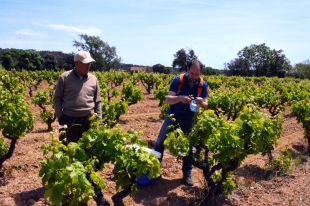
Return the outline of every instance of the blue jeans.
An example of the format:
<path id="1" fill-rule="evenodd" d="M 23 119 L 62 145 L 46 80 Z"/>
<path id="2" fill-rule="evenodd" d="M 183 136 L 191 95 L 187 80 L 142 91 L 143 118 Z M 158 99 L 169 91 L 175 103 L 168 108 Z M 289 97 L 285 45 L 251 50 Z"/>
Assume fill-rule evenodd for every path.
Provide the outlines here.
<path id="1" fill-rule="evenodd" d="M 159 133 L 157 140 L 155 144 L 154 150 L 161 153 L 161 158 L 160 156 L 159 160 L 161 163 L 164 153 L 164 140 L 167 138 L 167 134 L 170 132 L 167 130 L 168 126 L 175 124 L 168 118 L 170 117 L 166 117 L 162 126 Z M 193 176 L 192 175 L 192 171 L 193 153 L 193 148 L 194 147 L 190 146 L 190 150 L 188 156 L 187 156 L 182 159 L 183 161 L 182 168 L 183 176 L 184 178 Z M 189 134 L 192 128 L 193 122 L 192 118 L 186 119 L 180 119 L 176 118 L 178 123 L 182 130 L 186 135 Z"/>

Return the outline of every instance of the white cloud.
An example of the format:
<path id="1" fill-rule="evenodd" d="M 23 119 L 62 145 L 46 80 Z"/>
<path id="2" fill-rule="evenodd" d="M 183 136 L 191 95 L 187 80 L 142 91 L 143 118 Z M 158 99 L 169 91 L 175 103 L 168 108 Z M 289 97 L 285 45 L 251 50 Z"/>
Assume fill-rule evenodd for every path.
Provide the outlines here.
<path id="1" fill-rule="evenodd" d="M 13 33 L 24 36 L 38 37 L 41 37 L 42 38 L 47 36 L 42 33 L 33 31 L 34 30 L 26 29 L 22 29 L 20 30 L 19 30 Z"/>
<path id="2" fill-rule="evenodd" d="M 99 29 L 94 27 L 84 27 L 72 26 L 60 24 L 49 24 L 48 27 L 52 29 L 59 30 L 71 33 L 83 34 L 96 35 L 100 35 L 102 32 L 103 31 Z"/>
<path id="3" fill-rule="evenodd" d="M 14 36 L 10 36 L 10 37 L 0 39 L 0 44 L 2 48 L 10 48 L 27 49 L 44 50 L 70 52 L 72 52 L 73 48 L 72 47 L 71 42 L 66 43 L 54 41 L 55 40 L 41 39 L 32 39 L 26 38 L 26 39 Z"/>

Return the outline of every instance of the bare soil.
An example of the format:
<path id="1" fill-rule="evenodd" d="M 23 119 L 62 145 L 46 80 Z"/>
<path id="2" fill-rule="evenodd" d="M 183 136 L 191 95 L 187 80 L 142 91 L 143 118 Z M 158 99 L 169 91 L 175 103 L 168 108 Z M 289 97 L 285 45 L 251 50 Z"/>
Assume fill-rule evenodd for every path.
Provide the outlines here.
<path id="1" fill-rule="evenodd" d="M 303 135 L 303 130 L 301 125 L 291 116 L 287 108 L 283 125 L 283 133 L 273 154 L 275 156 L 279 155 L 280 150 L 287 147 L 292 151 L 295 160 L 299 160 L 299 164 L 295 164 L 289 172 L 285 176 L 269 175 L 266 172 L 266 168 L 267 158 L 260 155 L 252 155 L 247 158 L 242 165 L 236 172 L 236 180 L 238 184 L 238 189 L 228 196 L 225 205 L 310 205 L 310 170 L 309 157 L 306 152 L 307 145 Z M 51 133 L 46 131 L 47 126 L 40 121 L 39 112 L 38 108 L 31 106 L 31 109 L 36 118 L 36 122 L 34 130 L 18 141 L 15 151 L 12 157 L 4 163 L 3 170 L 0 174 L 0 206 L 28 206 L 51 205 L 43 198 L 44 190 L 39 176 L 40 162 L 43 158 L 41 147 L 43 144 L 51 142 L 52 138 Z M 193 170 L 193 176 L 194 186 L 190 187 L 184 186 L 181 181 L 182 175 L 181 168 L 182 162 L 171 155 L 166 150 L 161 170 L 162 178 L 155 183 L 145 187 L 140 187 L 137 192 L 125 198 L 125 205 L 145 205 L 149 206 L 156 205 L 194 205 L 203 195 L 203 191 L 205 183 L 201 171 L 195 168 Z M 121 117 L 121 127 L 123 130 L 132 129 L 144 132 L 141 138 L 149 143 L 149 147 L 152 147 L 157 137 L 162 121 L 159 117 L 160 111 L 159 102 L 150 95 L 145 94 L 144 100 L 134 105 L 131 105 L 127 113 Z M 112 204 L 111 197 L 115 192 L 115 183 L 111 180 L 112 168 L 108 168 L 100 172 L 106 183 L 104 194 L 108 201 Z M 57 135 L 58 124 L 54 122 L 53 127 L 55 131 L 54 134 Z M 87 205 L 95 205 L 94 201 L 90 200 Z"/>

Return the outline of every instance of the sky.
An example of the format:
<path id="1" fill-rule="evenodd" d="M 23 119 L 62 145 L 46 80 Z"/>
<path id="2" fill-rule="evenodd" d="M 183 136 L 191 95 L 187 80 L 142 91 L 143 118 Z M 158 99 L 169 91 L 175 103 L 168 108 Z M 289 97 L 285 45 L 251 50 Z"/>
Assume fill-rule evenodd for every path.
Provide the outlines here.
<path id="1" fill-rule="evenodd" d="M 224 68 L 224 64 L 229 62 L 237 57 L 237 53 L 246 46 L 265 43 L 270 49 L 282 50 L 293 65 L 310 59 L 310 0 L 262 0 L 258 1 L 248 0 L 163 0 L 83 0 L 0 0 L 0 48 L 10 48 L 61 51 L 69 53 L 78 51 L 73 45 L 73 40 L 79 40 L 79 34 L 85 34 L 97 36 L 110 45 L 116 47 L 118 56 L 126 63 L 151 66 L 160 63 L 166 66 L 171 66 L 176 52 L 180 49 L 193 49 L 200 60 L 207 66 L 219 69 Z"/>

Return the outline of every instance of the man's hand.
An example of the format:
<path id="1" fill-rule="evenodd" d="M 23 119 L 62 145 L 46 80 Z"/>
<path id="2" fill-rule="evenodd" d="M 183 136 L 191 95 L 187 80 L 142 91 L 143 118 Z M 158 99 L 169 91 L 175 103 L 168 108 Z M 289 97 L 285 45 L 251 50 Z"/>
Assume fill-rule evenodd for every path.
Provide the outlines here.
<path id="1" fill-rule="evenodd" d="M 197 97 L 196 99 L 197 103 L 200 107 L 207 108 L 208 103 L 207 100 L 204 99 L 200 97 Z"/>
<path id="2" fill-rule="evenodd" d="M 191 101 L 191 99 L 187 96 L 182 95 L 178 96 L 178 97 L 181 103 L 185 104 L 189 104 Z"/>
<path id="3" fill-rule="evenodd" d="M 166 97 L 166 103 L 170 105 L 173 105 L 179 103 L 188 104 L 192 101 L 191 100 L 188 96 L 182 95 L 178 96 L 177 97 L 176 92 L 172 91 L 169 91 Z"/>

